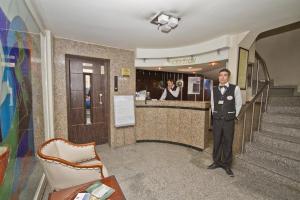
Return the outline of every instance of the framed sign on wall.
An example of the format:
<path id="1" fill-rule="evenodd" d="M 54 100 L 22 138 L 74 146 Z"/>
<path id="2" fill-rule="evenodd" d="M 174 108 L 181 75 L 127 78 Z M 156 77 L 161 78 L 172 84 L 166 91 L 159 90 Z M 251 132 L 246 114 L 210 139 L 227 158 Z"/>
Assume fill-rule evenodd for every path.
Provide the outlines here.
<path id="1" fill-rule="evenodd" d="M 132 95 L 115 95 L 114 98 L 114 109 L 115 123 L 115 127 L 118 127 L 131 126 L 135 125 L 135 113 L 134 108 L 135 110 L 134 101 L 134 96 Z"/>
<path id="2" fill-rule="evenodd" d="M 238 67 L 237 80 L 237 84 L 240 88 L 241 89 L 246 89 L 246 87 L 247 77 L 246 79 L 247 73 L 248 63 L 249 51 L 246 49 L 240 47 L 239 49 L 238 60 Z"/>

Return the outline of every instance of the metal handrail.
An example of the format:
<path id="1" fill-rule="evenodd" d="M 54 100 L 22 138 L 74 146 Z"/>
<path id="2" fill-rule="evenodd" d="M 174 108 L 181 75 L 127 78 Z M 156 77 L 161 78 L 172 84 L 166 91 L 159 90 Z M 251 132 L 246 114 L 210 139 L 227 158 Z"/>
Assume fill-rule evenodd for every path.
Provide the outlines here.
<path id="1" fill-rule="evenodd" d="M 260 60 L 263 64 L 263 68 L 265 75 L 265 76 L 267 79 L 267 81 L 270 81 L 270 77 L 269 72 L 267 68 L 267 66 L 265 61 L 256 51 L 255 53 L 255 57 L 259 59 L 257 60 Z"/>
<path id="2" fill-rule="evenodd" d="M 237 120 L 241 120 L 243 115 L 244 115 L 247 110 L 252 106 L 263 92 L 266 87 L 268 86 L 269 82 L 266 82 L 262 87 L 257 93 L 251 100 L 252 101 L 247 102 L 249 103 L 243 107 L 240 112 L 238 116 L 237 115 Z"/>
<path id="3" fill-rule="evenodd" d="M 257 65 L 256 78 L 256 92 L 254 96 L 249 103 L 244 106 L 237 117 L 237 120 L 241 120 L 243 118 L 242 142 L 242 153 L 244 153 L 246 124 L 247 115 L 247 111 L 252 107 L 252 114 L 250 130 L 250 143 L 252 142 L 253 132 L 254 117 L 255 109 L 255 104 L 259 97 L 261 98 L 261 102 L 259 112 L 258 126 L 257 131 L 261 130 L 260 129 L 262 110 L 263 101 L 264 95 L 264 91 L 267 87 L 267 89 L 265 97 L 265 107 L 264 111 L 266 112 L 267 111 L 267 107 L 269 95 L 270 83 L 270 76 L 267 67 L 266 63 L 262 57 L 256 52 L 255 53 L 255 60 Z M 259 71 L 261 66 L 264 73 L 265 78 L 263 86 L 258 90 L 259 82 Z M 251 75 L 251 86 L 252 84 L 252 74 Z M 252 72 L 253 73 L 253 69 Z"/>

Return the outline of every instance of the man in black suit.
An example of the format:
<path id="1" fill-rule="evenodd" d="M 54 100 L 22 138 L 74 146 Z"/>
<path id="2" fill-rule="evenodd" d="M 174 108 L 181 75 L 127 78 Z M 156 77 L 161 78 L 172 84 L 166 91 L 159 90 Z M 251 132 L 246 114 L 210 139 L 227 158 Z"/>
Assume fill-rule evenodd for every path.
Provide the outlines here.
<path id="1" fill-rule="evenodd" d="M 240 111 L 242 105 L 242 101 L 240 89 L 237 85 L 229 84 L 230 72 L 228 69 L 223 69 L 219 71 L 219 85 L 214 87 L 212 93 L 211 100 L 211 104 L 213 120 L 213 137 L 214 141 L 213 156 L 213 163 L 207 169 L 215 169 L 220 167 L 224 169 L 229 176 L 233 177 L 234 175 L 231 169 L 232 157 L 232 146 L 234 134 L 234 120 L 238 115 Z"/>
<path id="2" fill-rule="evenodd" d="M 167 88 L 165 88 L 163 93 L 160 99 L 161 100 L 177 100 L 179 95 L 180 90 L 181 89 L 174 84 L 174 80 L 170 79 L 168 79 L 167 84 Z"/>

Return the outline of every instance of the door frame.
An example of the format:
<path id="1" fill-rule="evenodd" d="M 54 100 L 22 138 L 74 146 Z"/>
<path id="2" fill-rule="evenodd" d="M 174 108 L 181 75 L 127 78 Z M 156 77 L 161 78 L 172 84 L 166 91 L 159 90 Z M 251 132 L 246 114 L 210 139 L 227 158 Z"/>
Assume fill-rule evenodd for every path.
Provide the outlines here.
<path id="1" fill-rule="evenodd" d="M 108 140 L 108 144 L 110 144 L 111 140 L 111 130 L 110 123 L 111 125 L 110 112 L 111 112 L 110 101 L 110 59 L 99 58 L 95 57 L 90 57 L 86 56 L 69 54 L 65 54 L 65 67 L 66 73 L 65 71 L 66 79 L 66 87 L 67 107 L 67 123 L 68 129 L 67 127 L 68 132 L 67 134 L 69 140 L 69 133 L 71 132 L 70 107 L 70 62 L 67 61 L 72 58 L 77 59 L 83 59 L 95 61 L 104 61 L 105 65 L 104 63 L 105 69 L 106 71 L 104 75 L 106 76 L 106 86 L 105 90 L 106 96 L 106 101 L 104 105 L 107 109 L 105 112 L 106 123 L 105 125 L 107 128 Z"/>

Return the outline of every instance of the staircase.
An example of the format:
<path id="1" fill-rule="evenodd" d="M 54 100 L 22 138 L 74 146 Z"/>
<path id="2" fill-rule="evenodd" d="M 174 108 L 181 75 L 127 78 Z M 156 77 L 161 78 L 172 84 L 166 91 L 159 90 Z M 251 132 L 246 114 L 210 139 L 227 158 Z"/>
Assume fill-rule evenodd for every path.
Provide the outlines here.
<path id="1" fill-rule="evenodd" d="M 256 180 L 251 184 L 247 184 L 247 187 L 251 187 L 256 192 L 260 191 L 268 194 L 271 199 L 300 199 L 300 97 L 279 95 L 271 95 L 269 100 L 268 113 L 263 113 L 260 132 L 253 132 L 253 139 L 252 143 L 247 143 L 245 147 L 245 153 L 240 155 L 237 159 L 234 168 L 243 171 L 247 171 L 247 174 L 250 174 L 249 179 Z M 283 94 L 287 94 L 286 90 Z"/>

